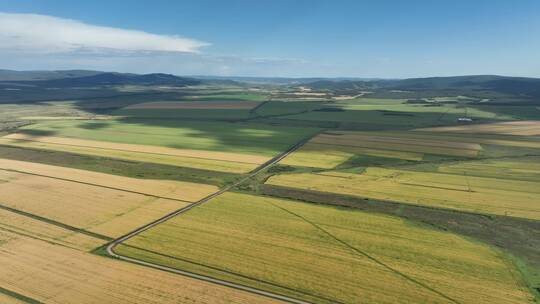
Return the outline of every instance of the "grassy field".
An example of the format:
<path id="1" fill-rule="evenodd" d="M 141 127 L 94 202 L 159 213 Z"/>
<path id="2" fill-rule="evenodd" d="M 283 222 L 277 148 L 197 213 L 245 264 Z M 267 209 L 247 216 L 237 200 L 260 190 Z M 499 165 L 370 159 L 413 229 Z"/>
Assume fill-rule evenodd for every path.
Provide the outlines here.
<path id="1" fill-rule="evenodd" d="M 250 117 L 252 113 L 252 109 L 256 107 L 261 103 L 260 101 L 244 100 L 227 101 L 213 100 L 199 100 L 195 101 L 151 102 L 130 105 L 113 113 L 117 115 L 141 118 L 175 118 L 229 120 L 245 119 Z"/>
<path id="2" fill-rule="evenodd" d="M 232 289 L 148 268 L 98 256 L 13 233 L 0 229 L 0 287 L 0 300 L 4 303 L 20 303 L 12 299 L 14 294 L 23 303 L 79 303 L 83 304 L 98 303 L 131 303 L 150 304 L 173 303 L 192 303 L 196 304 L 209 303 L 274 303 L 268 299 L 248 294 Z M 6 302 L 3 298 L 8 298 L 10 302 Z"/>
<path id="3" fill-rule="evenodd" d="M 138 109 L 122 109 L 114 112 L 115 115 L 126 116 L 131 118 L 154 119 L 187 119 L 192 120 L 196 119 L 205 120 L 228 121 L 234 121 L 245 120 L 251 117 L 251 109 L 166 109 L 146 109 L 142 110 Z"/>
<path id="4" fill-rule="evenodd" d="M 117 249 L 119 253 L 174 267 L 297 296 L 318 303 L 357 303 L 359 298 L 368 303 L 528 303 L 532 298 L 518 280 L 512 265 L 495 250 L 452 234 L 414 225 L 398 218 L 276 199 L 228 193 L 127 241 Z"/>
<path id="5" fill-rule="evenodd" d="M 506 106 L 502 107 L 465 104 L 460 103 L 454 104 L 410 104 L 404 99 L 361 98 L 357 98 L 352 100 L 338 101 L 325 106 L 334 109 L 329 111 L 324 110 L 308 111 L 293 115 L 284 116 L 285 119 L 314 121 L 333 121 L 345 127 L 372 129 L 401 129 L 432 126 L 455 125 L 458 117 L 469 117 L 478 122 L 485 122 L 521 119 L 540 119 L 540 112 L 533 106 Z"/>
<path id="6" fill-rule="evenodd" d="M 126 107 L 125 109 L 137 109 L 141 110 L 150 109 L 169 109 L 167 110 L 176 109 L 205 109 L 209 110 L 216 109 L 251 109 L 255 107 L 260 104 L 260 102 L 252 101 L 240 101 L 242 102 L 234 101 L 235 102 L 227 101 L 193 101 L 189 102 L 149 102 L 131 105 Z"/>

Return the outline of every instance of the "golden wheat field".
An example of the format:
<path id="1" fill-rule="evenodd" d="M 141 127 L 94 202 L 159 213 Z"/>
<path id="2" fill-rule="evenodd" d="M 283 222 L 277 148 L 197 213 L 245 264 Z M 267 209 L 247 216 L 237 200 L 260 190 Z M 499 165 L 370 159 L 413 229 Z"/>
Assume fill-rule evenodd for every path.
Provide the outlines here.
<path id="1" fill-rule="evenodd" d="M 532 297 L 519 279 L 516 270 L 497 250 L 453 234 L 415 225 L 400 218 L 279 199 L 234 193 L 227 193 L 182 215 L 144 232 L 116 248 L 119 253 L 156 263 L 193 271 L 291 295 L 316 303 L 453 303 L 489 304 L 531 303 Z"/>
<path id="2" fill-rule="evenodd" d="M 274 303 L 271 300 L 232 289 L 136 265 L 98 256 L 61 246 L 52 244 L 0 230 L 0 284 L 1 288 L 24 296 L 40 303 L 74 303 L 81 304 L 100 303 L 121 304 L 125 303 L 140 304 L 185 303 L 195 304 L 212 303 L 235 303 L 239 304 L 258 303 Z"/>
<path id="3" fill-rule="evenodd" d="M 229 101 L 192 101 L 190 102 L 185 101 L 181 102 L 152 102 L 142 103 L 130 105 L 123 109 L 251 109 L 255 107 L 260 104 L 260 102 L 254 101 L 231 102 Z"/>
<path id="4" fill-rule="evenodd" d="M 0 229 L 13 232 L 18 234 L 31 236 L 35 238 L 62 245 L 68 247 L 85 251 L 89 251 L 102 245 L 106 240 L 98 238 L 65 228 L 53 223 L 47 222 L 33 218 L 29 215 L 23 215 L 12 211 L 6 210 L 0 208 Z"/>
<path id="5" fill-rule="evenodd" d="M 2 196 L 1 205 L 16 209 L 79 228 L 91 231 L 98 231 L 107 236 L 113 237 L 122 235 L 146 223 L 187 205 L 186 203 L 123 191 L 58 179 L 10 171 L 0 170 L 0 192 Z"/>
<path id="6" fill-rule="evenodd" d="M 273 185 L 356 196 L 374 199 L 385 200 L 436 207 L 455 209 L 472 212 L 503 215 L 533 219 L 540 219 L 540 183 L 536 182 L 467 176 L 437 173 L 408 171 L 371 167 L 360 173 L 331 172 L 278 175 L 271 177 L 266 183 Z"/>
<path id="7" fill-rule="evenodd" d="M 125 177 L 63 167 L 20 161 L 4 159 L 0 159 L 0 170 L 13 170 L 17 172 L 32 174 L 94 185 L 122 190 L 147 194 L 162 197 L 192 202 L 199 200 L 217 191 L 217 186 L 177 181 L 155 180 L 149 180 Z"/>
<path id="8" fill-rule="evenodd" d="M 18 299 L 14 297 L 9 296 L 5 294 L 0 293 L 0 303 L 7 304 L 26 304 L 27 302 Z"/>

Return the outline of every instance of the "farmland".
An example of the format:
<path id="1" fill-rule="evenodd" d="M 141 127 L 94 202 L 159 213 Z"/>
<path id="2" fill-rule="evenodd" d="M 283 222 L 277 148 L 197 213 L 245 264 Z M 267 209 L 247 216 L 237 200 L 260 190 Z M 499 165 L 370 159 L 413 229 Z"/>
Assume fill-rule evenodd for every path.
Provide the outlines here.
<path id="1" fill-rule="evenodd" d="M 20 299 L 24 303 L 73 303 L 74 299 L 78 303 L 181 303 L 272 303 L 269 300 L 235 290 L 163 272 L 97 256 L 87 253 L 12 233 L 0 229 L 0 263 L 3 265 L 0 270 L 0 298 L 4 304 L 3 298 L 17 297 L 13 303 Z"/>
<path id="2" fill-rule="evenodd" d="M 323 192 L 338 193 L 366 198 L 461 210 L 472 212 L 504 215 L 539 220 L 540 216 L 539 200 L 540 172 L 534 162 L 538 141 L 534 138 L 530 139 L 507 137 L 497 139 L 471 136 L 461 137 L 457 134 L 444 134 L 416 132 L 328 132 L 317 136 L 297 152 L 281 161 L 285 165 L 311 167 L 319 170 L 311 172 L 273 176 L 268 180 L 266 184 Z M 512 152 L 508 152 L 507 146 L 513 146 Z M 382 153 L 376 151 L 387 151 L 386 155 Z M 311 161 L 303 162 L 303 158 Z"/>
<path id="3" fill-rule="evenodd" d="M 135 109 L 139 110 L 150 109 L 210 109 L 250 109 L 260 104 L 259 102 L 252 101 L 238 102 L 234 102 L 226 101 L 228 102 L 216 101 L 194 101 L 192 102 L 151 102 L 138 104 L 134 104 L 126 107 L 123 109 Z"/>
<path id="4" fill-rule="evenodd" d="M 216 123 L 187 123 L 165 122 L 155 126 L 151 122 L 91 121 L 84 122 L 74 121 L 49 121 L 21 128 L 21 134 L 12 134 L 0 139 L 0 144 L 48 150 L 54 150 L 87 155 L 104 156 L 120 159 L 172 165 L 190 168 L 225 172 L 242 173 L 250 171 L 290 146 L 296 141 L 316 131 L 315 129 L 278 127 L 270 128 L 252 124 L 230 124 L 227 129 Z"/>
<path id="5" fill-rule="evenodd" d="M 538 111 L 526 101 L 476 97 L 472 92 L 451 95 L 447 92 L 414 93 L 397 90 L 319 89 L 293 84 L 241 84 L 187 86 L 113 85 L 93 96 L 87 88 L 62 101 L 54 101 L 58 89 L 33 89 L 23 104 L 0 104 L 0 262 L 9 266 L 0 268 L 0 302 L 96 303 L 271 303 L 270 295 L 314 303 L 533 303 L 540 280 L 539 226 L 540 144 L 537 132 Z M 461 116 L 473 119 L 473 124 L 456 122 Z M 190 275 L 215 283 L 193 280 Z"/>
<path id="6" fill-rule="evenodd" d="M 540 209 L 537 203 L 540 199 L 539 182 L 532 182 L 476 177 L 449 174 L 420 172 L 377 168 L 373 167 L 367 169 L 360 174 L 327 171 L 323 173 L 311 174 L 291 174 L 272 178 L 267 182 L 271 185 L 286 186 L 316 191 L 338 193 L 374 199 L 407 203 L 444 208 L 448 208 L 480 213 L 486 213 L 526 218 L 540 220 Z"/>
<path id="7" fill-rule="evenodd" d="M 121 121 L 117 121 L 93 122 L 95 121 L 83 122 L 64 121 L 60 122 L 45 122 L 21 128 L 20 131 L 36 135 L 44 135 L 75 138 L 120 143 L 161 146 L 180 149 L 185 148 L 190 149 L 255 154 L 265 156 L 272 156 L 314 130 L 302 128 L 294 128 L 277 126 L 272 128 L 262 125 L 255 124 L 202 122 L 181 122 L 173 121 L 133 120 Z M 255 141 L 252 145 L 247 141 Z"/>
<path id="8" fill-rule="evenodd" d="M 92 140 L 86 140 L 58 137 L 30 136 L 26 134 L 11 134 L 0 139 L 0 144 L 17 147 L 30 148 L 54 151 L 59 151 L 93 156 L 114 158 L 122 160 L 139 161 L 158 164 L 172 165 L 190 168 L 225 172 L 244 173 L 253 169 L 258 165 L 269 159 L 269 158 L 250 155 L 244 155 L 247 159 L 243 160 L 239 154 L 207 151 L 196 151 L 192 150 L 129 144 L 104 142 Z"/>
<path id="9" fill-rule="evenodd" d="M 57 168 L 50 166 L 3 160 L 0 168 L 2 199 L 1 205 L 5 207 L 18 210 L 22 212 L 109 237 L 117 237 L 135 228 L 184 206 L 211 193 L 215 188 L 211 186 L 169 181 L 151 181 L 147 183 L 125 177 L 111 176 L 99 173 L 85 172 L 80 170 Z M 186 195 L 186 189 L 191 189 Z M 37 202 L 36 197 L 40 198 Z"/>
<path id="10" fill-rule="evenodd" d="M 231 193 L 219 197 L 206 204 L 143 233 L 118 247 L 117 251 L 123 254 L 158 263 L 277 291 L 319 303 L 351 303 L 360 298 L 369 303 L 423 302 L 440 303 L 458 302 L 483 303 L 525 303 L 529 296 L 513 275 L 509 265 L 496 250 L 454 235 L 411 224 L 398 218 L 312 205 L 291 201 Z M 366 277 L 359 273 L 370 273 Z M 472 266 L 476 271 L 470 272 Z"/>
<path id="11" fill-rule="evenodd" d="M 193 202 L 203 198 L 218 190 L 218 188 L 214 186 L 184 182 L 159 180 L 146 180 L 122 177 L 83 170 L 71 169 L 62 167 L 10 160 L 0 159 L 0 170 L 11 171 L 33 175 L 52 178 L 101 187 L 110 188 L 130 192 L 136 192 L 147 195 L 191 202 Z"/>
<path id="12" fill-rule="evenodd" d="M 495 134 L 518 135 L 528 136 L 535 135 L 540 135 L 540 123 L 537 121 L 517 121 L 512 122 L 503 122 L 499 123 L 483 124 L 464 126 L 443 127 L 433 128 L 428 128 L 422 130 L 424 131 L 446 132 L 463 133 L 480 133 Z"/>

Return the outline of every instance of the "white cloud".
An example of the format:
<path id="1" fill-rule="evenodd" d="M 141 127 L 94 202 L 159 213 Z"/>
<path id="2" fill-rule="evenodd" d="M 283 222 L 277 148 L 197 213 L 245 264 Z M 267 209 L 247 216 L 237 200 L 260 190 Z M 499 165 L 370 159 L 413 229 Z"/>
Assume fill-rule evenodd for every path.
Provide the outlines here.
<path id="1" fill-rule="evenodd" d="M 0 12 L 0 50 L 18 52 L 47 54 L 80 52 L 89 53 L 117 53 L 144 52 L 174 52 L 197 53 L 200 48 L 209 45 L 208 43 L 176 36 L 154 34 L 140 31 L 93 25 L 74 20 L 34 14 L 16 14 Z"/>

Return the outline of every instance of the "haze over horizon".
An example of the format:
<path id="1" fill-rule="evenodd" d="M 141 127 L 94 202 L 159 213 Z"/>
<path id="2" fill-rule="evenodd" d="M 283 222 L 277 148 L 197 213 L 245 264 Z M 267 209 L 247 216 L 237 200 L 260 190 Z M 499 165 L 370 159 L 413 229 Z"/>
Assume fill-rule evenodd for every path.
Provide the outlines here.
<path id="1" fill-rule="evenodd" d="M 163 72 L 178 75 L 199 75 L 273 77 L 330 77 L 397 78 L 489 74 L 530 77 L 540 77 L 540 41 L 534 38 L 540 35 L 540 1 L 521 1 L 514 3 L 503 1 L 456 1 L 449 3 L 416 0 L 405 3 L 394 1 L 333 1 L 231 1 L 225 2 L 199 1 L 195 3 L 159 1 L 132 3 L 128 1 L 81 3 L 65 1 L 0 1 L 0 68 L 18 70 L 47 70 L 80 69 L 141 73 Z"/>

